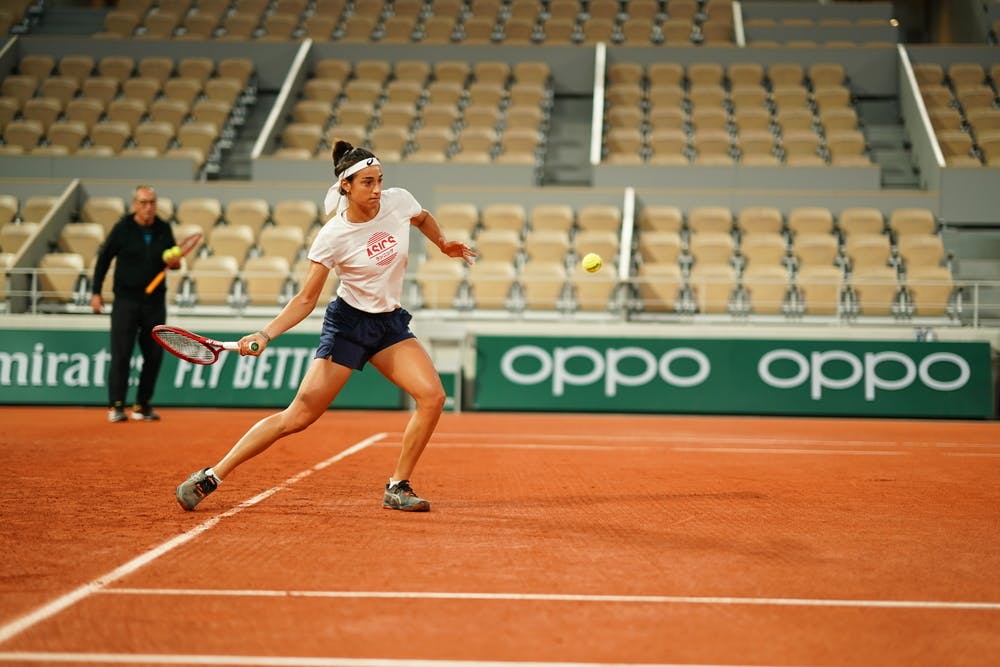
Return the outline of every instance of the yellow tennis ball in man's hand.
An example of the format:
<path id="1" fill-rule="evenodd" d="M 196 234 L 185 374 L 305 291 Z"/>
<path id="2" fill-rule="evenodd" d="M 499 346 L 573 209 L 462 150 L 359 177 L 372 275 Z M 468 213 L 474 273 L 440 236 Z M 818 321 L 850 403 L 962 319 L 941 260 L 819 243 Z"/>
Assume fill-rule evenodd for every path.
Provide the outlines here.
<path id="1" fill-rule="evenodd" d="M 181 256 L 181 249 L 176 245 L 163 251 L 162 256 L 163 261 L 170 261 L 177 258 Z"/>
<path id="2" fill-rule="evenodd" d="M 588 253 L 582 258 L 581 265 L 588 273 L 594 273 L 600 270 L 602 266 L 602 259 L 597 253 Z"/>

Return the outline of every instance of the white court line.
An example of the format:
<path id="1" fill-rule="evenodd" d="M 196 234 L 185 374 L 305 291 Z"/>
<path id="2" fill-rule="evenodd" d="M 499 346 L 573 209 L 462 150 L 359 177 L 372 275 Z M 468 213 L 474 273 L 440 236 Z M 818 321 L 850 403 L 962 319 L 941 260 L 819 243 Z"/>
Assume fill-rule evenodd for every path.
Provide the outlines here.
<path id="1" fill-rule="evenodd" d="M 732 453 L 749 454 L 811 454 L 909 456 L 910 452 L 900 451 L 828 449 L 800 449 L 765 447 L 719 447 L 715 446 L 693 447 L 675 446 L 671 447 L 632 445 L 617 446 L 612 445 L 548 444 L 544 443 L 438 443 L 431 445 L 436 449 L 490 448 L 532 450 L 579 451 L 610 451 L 614 452 L 631 451 L 663 452 L 667 451 Z M 381 444 L 386 447 L 398 446 L 398 444 L 390 441 Z"/>
<path id="2" fill-rule="evenodd" d="M 149 654 L 29 652 L 0 652 L 0 662 L 40 662 L 136 664 L 230 665 L 256 667 L 695 667 L 694 663 L 620 663 L 574 662 L 486 661 L 342 658 L 331 657 L 257 656 Z M 697 667 L 751 667 L 748 665 L 729 665 L 697 663 Z"/>
<path id="3" fill-rule="evenodd" d="M 467 441 L 484 445 L 495 444 L 486 441 L 490 439 L 501 439 L 506 442 L 528 439 L 538 441 L 568 441 L 573 442 L 598 440 L 620 442 L 640 442 L 652 445 L 659 444 L 669 445 L 679 443 L 763 444 L 773 446 L 789 445 L 800 446 L 824 446 L 921 447 L 941 447 L 998 448 L 1000 444 L 993 442 L 948 442 L 904 440 L 877 440 L 802 438 L 750 437 L 735 435 L 706 436 L 693 433 L 678 433 L 616 434 L 595 435 L 586 433 L 566 434 L 506 433 L 437 433 L 433 436 L 432 445 L 447 440 Z M 389 432 L 390 436 L 397 439 L 402 437 L 402 432 Z"/>
<path id="4" fill-rule="evenodd" d="M 97 592 L 113 582 L 131 574 L 210 529 L 222 520 L 235 515 L 298 482 L 312 474 L 365 448 L 386 437 L 386 433 L 378 433 L 295 475 L 278 485 L 262 492 L 227 511 L 211 518 L 189 530 L 143 553 L 108 573 L 83 585 L 0 627 L 0 642 L 6 641 L 35 625 L 49 619 L 67 608 Z"/>
<path id="5" fill-rule="evenodd" d="M 1000 611 L 1000 602 L 992 602 L 913 600 L 888 600 L 705 596 L 619 595 L 546 594 L 514 593 L 353 591 L 264 590 L 242 589 L 184 589 L 118 588 L 99 591 L 107 595 L 237 597 L 375 599 L 416 599 L 449 600 L 578 602 L 644 604 L 684 604 L 695 605 L 825 607 L 968 610 Z"/>
<path id="6" fill-rule="evenodd" d="M 690 452 L 756 454 L 782 454 L 833 455 L 860 455 L 883 456 L 909 456 L 909 452 L 869 450 L 850 450 L 816 449 L 807 450 L 803 449 L 790 449 L 755 447 L 713 447 L 672 447 L 674 451 Z"/>

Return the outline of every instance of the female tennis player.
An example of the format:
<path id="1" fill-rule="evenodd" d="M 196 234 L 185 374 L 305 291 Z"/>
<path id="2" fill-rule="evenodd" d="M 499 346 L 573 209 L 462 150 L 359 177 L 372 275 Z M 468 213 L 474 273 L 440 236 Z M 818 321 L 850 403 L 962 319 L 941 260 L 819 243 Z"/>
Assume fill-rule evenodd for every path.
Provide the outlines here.
<path id="1" fill-rule="evenodd" d="M 428 511 L 431 503 L 415 494 L 408 481 L 437 424 L 445 402 L 445 392 L 432 361 L 408 327 L 411 316 L 400 304 L 409 247 L 409 227 L 415 226 L 446 255 L 471 263 L 477 254 L 463 242 L 447 241 L 435 218 L 404 188 L 382 188 L 383 172 L 374 153 L 337 140 L 332 152 L 336 181 L 325 196 L 326 214 L 334 214 L 319 232 L 308 253 L 310 267 L 300 290 L 267 326 L 240 339 L 240 354 L 259 355 L 272 340 L 299 323 L 314 310 L 330 270 L 336 270 L 340 281 L 336 296 L 326 308 L 318 349 L 289 407 L 256 423 L 215 466 L 198 470 L 176 488 L 176 497 L 184 510 L 191 510 L 239 465 L 262 452 L 283 436 L 304 430 L 324 413 L 354 372 L 369 363 L 414 399 L 416 407 L 404 432 L 401 453 L 383 493 L 383 508 L 407 511 Z M 256 342 L 259 349 L 251 352 L 250 345 Z"/>

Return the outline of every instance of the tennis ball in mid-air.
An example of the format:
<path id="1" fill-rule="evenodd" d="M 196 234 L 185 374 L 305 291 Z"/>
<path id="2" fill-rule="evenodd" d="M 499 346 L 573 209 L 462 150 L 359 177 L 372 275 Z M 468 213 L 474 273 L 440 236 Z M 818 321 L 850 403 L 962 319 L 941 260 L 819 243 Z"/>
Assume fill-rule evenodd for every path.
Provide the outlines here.
<path id="1" fill-rule="evenodd" d="M 588 253 L 582 258 L 581 265 L 588 273 L 594 273 L 600 270 L 602 266 L 602 259 L 597 253 Z"/>
<path id="2" fill-rule="evenodd" d="M 162 256 L 163 261 L 169 261 L 177 258 L 181 256 L 181 249 L 176 245 L 163 251 Z"/>

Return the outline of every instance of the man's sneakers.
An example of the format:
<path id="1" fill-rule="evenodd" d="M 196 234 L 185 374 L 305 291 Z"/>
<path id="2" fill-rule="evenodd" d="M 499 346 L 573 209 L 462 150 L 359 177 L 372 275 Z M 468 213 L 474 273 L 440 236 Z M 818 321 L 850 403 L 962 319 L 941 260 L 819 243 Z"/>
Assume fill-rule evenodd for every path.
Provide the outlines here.
<path id="1" fill-rule="evenodd" d="M 124 409 L 120 406 L 113 406 L 108 413 L 108 420 L 110 423 L 127 422 L 128 418 L 125 413 Z"/>
<path id="2" fill-rule="evenodd" d="M 408 480 L 402 480 L 392 485 L 386 484 L 383 500 L 383 508 L 405 511 L 424 512 L 429 511 L 430 507 L 429 501 L 421 498 L 413 491 Z"/>
<path id="3" fill-rule="evenodd" d="M 194 510 L 198 503 L 217 488 L 222 481 L 213 474 L 209 474 L 209 469 L 207 468 L 194 473 L 177 487 L 176 492 L 177 501 L 183 509 L 190 511 Z"/>
<path id="4" fill-rule="evenodd" d="M 148 405 L 141 405 L 137 404 L 132 407 L 131 419 L 137 421 L 160 421 L 160 416 Z"/>

